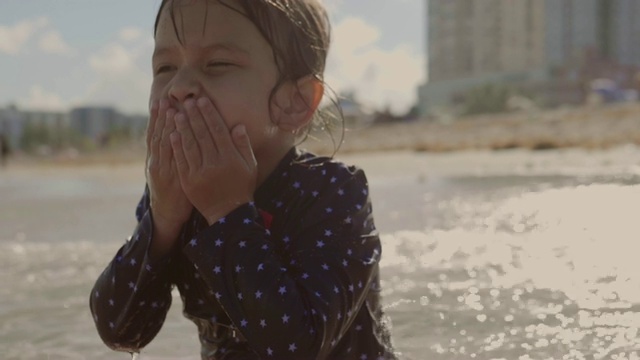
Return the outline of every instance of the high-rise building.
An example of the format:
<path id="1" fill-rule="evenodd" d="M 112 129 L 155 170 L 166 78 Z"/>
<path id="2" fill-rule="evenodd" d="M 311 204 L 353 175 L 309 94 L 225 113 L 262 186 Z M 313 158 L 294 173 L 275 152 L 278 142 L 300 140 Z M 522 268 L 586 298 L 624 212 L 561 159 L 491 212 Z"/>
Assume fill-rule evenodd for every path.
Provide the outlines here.
<path id="1" fill-rule="evenodd" d="M 431 113 L 435 107 L 450 105 L 457 97 L 474 87 L 490 83 L 538 83 L 556 80 L 558 69 L 564 69 L 563 76 L 569 79 L 578 77 L 576 64 L 583 63 L 588 54 L 596 54 L 622 64 L 640 65 L 640 48 L 636 43 L 640 33 L 640 2 L 633 0 L 427 0 L 427 82 L 419 89 L 420 109 L 423 114 Z"/>
<path id="2" fill-rule="evenodd" d="M 544 3 L 532 0 L 487 0 L 479 1 L 457 0 L 431 0 L 428 4 L 428 80 L 433 82 L 480 76 L 493 73 L 516 72 L 539 68 L 544 65 Z"/>
<path id="3" fill-rule="evenodd" d="M 640 49 L 638 41 L 640 34 L 640 3 L 636 0 L 601 0 L 601 22 L 610 28 L 603 29 L 603 49 L 606 55 L 624 65 L 640 65 Z"/>

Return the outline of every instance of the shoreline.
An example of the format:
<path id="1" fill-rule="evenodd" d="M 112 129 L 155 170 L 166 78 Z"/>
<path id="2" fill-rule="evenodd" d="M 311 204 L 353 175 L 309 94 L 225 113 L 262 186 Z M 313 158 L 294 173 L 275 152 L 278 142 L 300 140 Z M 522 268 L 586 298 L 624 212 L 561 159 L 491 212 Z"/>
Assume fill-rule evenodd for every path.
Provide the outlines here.
<path id="1" fill-rule="evenodd" d="M 422 181 L 430 177 L 501 176 L 508 175 L 527 176 L 550 175 L 585 175 L 603 173 L 640 176 L 640 145 L 626 144 L 605 149 L 567 148 L 538 151 L 521 148 L 508 149 L 499 151 L 485 149 L 444 152 L 421 152 L 409 150 L 401 150 L 358 152 L 338 152 L 334 158 L 349 165 L 354 165 L 364 170 L 371 181 L 386 181 L 385 179 L 413 178 Z M 27 160 L 14 163 L 5 168 L 0 168 L 0 179 L 27 179 L 37 177 L 45 177 L 51 179 L 98 178 L 114 181 L 136 181 L 142 184 L 145 180 L 144 159 L 140 156 L 131 156 L 124 158 L 107 154 L 97 154 L 78 159 L 46 161 Z"/>
<path id="2" fill-rule="evenodd" d="M 498 154 L 507 150 L 530 150 L 534 152 L 556 149 L 574 149 L 606 151 L 626 146 L 640 146 L 640 103 L 624 103 L 594 107 L 589 106 L 532 112 L 511 113 L 468 117 L 446 124 L 424 121 L 382 124 L 345 130 L 345 140 L 336 153 L 336 157 L 393 152 L 413 152 L 421 154 L 452 154 L 470 152 L 488 152 Z M 124 146 L 84 153 L 73 150 L 50 155 L 32 155 L 20 153 L 9 158 L 8 167 L 39 167 L 43 166 L 70 167 L 99 165 L 112 166 L 143 163 L 145 158 L 144 143 L 140 142 Z M 299 146 L 320 155 L 333 155 L 334 147 L 329 139 L 320 140 L 311 136 Z"/>
<path id="3" fill-rule="evenodd" d="M 446 124 L 426 121 L 417 121 L 402 123 L 383 124 L 347 131 L 347 140 L 341 147 L 340 151 L 348 153 L 376 150 L 411 150 L 421 152 L 445 152 L 475 150 L 501 150 L 519 148 L 535 150 L 561 149 L 566 148 L 607 149 L 627 144 L 640 145 L 640 103 L 622 103 L 617 104 L 510 113 L 465 117 Z M 332 151 L 328 144 L 310 143 L 309 147 L 321 151 Z"/>

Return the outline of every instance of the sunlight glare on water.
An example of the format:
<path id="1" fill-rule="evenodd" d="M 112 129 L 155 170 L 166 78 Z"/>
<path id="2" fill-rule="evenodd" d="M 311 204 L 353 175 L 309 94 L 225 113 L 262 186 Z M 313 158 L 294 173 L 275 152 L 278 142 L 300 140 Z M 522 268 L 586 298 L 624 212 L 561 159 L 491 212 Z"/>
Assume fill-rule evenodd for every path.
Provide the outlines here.
<path id="1" fill-rule="evenodd" d="M 402 318 L 398 313 L 420 305 L 424 310 L 414 320 L 422 323 L 419 329 L 437 358 L 515 359 L 519 358 L 552 359 L 613 358 L 621 359 L 638 358 L 640 318 L 640 262 L 636 260 L 640 247 L 637 243 L 640 227 L 637 217 L 640 212 L 640 186 L 600 185 L 585 185 L 532 192 L 509 198 L 498 204 L 462 204 L 456 200 L 451 202 L 461 218 L 471 219 L 488 207 L 494 208 L 478 227 L 452 230 L 402 231 L 384 236 L 385 251 L 382 262 L 383 272 L 392 275 L 384 281 L 385 298 L 389 304 L 387 311 L 395 321 Z M 403 329 L 396 327 L 394 333 L 403 337 Z"/>
<path id="2" fill-rule="evenodd" d="M 384 309 L 394 342 L 403 359 L 523 359 L 638 359 L 640 351 L 640 265 L 637 261 L 640 205 L 640 186 L 636 177 L 618 185 L 614 180 L 599 183 L 582 181 L 576 177 L 485 176 L 447 177 L 404 184 L 390 196 L 383 186 L 399 188 L 393 181 L 374 183 L 371 193 L 378 194 L 376 220 L 382 232 L 383 250 L 381 267 Z M 50 216 L 51 225 L 65 220 L 50 212 L 51 206 L 37 206 L 39 222 L 25 225 L 6 223 L 5 238 L 0 238 L 0 328 L 0 358 L 5 359 L 128 359 L 131 354 L 116 354 L 102 344 L 93 325 L 88 306 L 88 294 L 97 276 L 123 242 L 103 229 L 122 218 L 118 233 L 126 236 L 132 216 L 124 199 L 137 197 L 137 187 L 127 185 L 114 190 L 128 192 L 110 207 L 122 203 L 123 210 L 102 213 L 102 206 L 79 208 L 89 220 L 69 228 L 46 227 L 39 221 Z M 138 356 L 142 360 L 198 360 L 198 338 L 192 323 L 182 317 L 179 294 L 174 291 L 174 304 L 158 337 Z M 400 214 L 394 219 L 386 211 Z M 549 179 L 550 185 L 539 185 Z"/>

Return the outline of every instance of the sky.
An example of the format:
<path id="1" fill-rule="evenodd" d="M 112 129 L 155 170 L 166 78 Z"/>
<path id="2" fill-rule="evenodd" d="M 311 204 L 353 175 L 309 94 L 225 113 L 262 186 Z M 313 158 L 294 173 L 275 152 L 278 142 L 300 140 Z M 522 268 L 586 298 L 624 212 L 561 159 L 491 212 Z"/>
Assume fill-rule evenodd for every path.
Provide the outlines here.
<path id="1" fill-rule="evenodd" d="M 149 90 L 151 79 L 151 55 L 154 46 L 152 34 L 155 17 L 160 0 L 0 0 L 0 108 L 15 103 L 20 109 L 66 111 L 75 106 L 88 105 L 113 106 L 123 113 L 142 114 L 147 113 Z M 332 24 L 332 44 L 324 79 L 336 93 L 354 91 L 358 100 L 372 109 L 388 108 L 397 113 L 406 112 L 417 100 L 417 87 L 425 80 L 424 0 L 323 0 L 329 10 Z"/>

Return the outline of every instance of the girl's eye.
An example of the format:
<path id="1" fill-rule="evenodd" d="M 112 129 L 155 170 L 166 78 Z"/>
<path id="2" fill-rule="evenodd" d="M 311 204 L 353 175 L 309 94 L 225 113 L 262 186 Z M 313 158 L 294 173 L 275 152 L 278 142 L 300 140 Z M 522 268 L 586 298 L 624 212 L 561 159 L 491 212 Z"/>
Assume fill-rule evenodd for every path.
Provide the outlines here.
<path id="1" fill-rule="evenodd" d="M 170 65 L 163 65 L 165 66 L 160 66 L 156 71 L 156 75 L 164 73 L 170 71 L 172 71 L 174 67 Z"/>
<path id="2" fill-rule="evenodd" d="M 207 67 L 216 68 L 223 68 L 233 66 L 234 64 L 222 61 L 214 61 L 207 64 Z"/>

